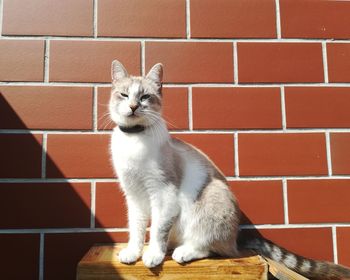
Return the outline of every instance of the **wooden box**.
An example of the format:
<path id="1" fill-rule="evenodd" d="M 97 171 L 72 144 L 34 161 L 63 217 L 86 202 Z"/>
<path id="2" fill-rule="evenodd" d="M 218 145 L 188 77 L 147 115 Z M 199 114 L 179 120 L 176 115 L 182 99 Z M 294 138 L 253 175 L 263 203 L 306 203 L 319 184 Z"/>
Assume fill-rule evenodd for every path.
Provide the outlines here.
<path id="1" fill-rule="evenodd" d="M 199 279 L 203 280 L 210 279 L 228 279 L 263 280 L 268 279 L 268 266 L 266 261 L 259 256 L 255 256 L 247 258 L 233 259 L 216 258 L 199 260 L 189 263 L 181 265 L 174 261 L 168 256 L 162 265 L 152 269 L 149 269 L 143 265 L 142 261 L 139 261 L 134 264 L 128 265 L 120 263 L 117 257 L 118 253 L 125 244 L 108 244 L 104 245 L 94 245 L 79 263 L 77 270 L 77 280 L 105 280 L 128 279 L 128 280 L 149 279 L 194 280 Z"/>

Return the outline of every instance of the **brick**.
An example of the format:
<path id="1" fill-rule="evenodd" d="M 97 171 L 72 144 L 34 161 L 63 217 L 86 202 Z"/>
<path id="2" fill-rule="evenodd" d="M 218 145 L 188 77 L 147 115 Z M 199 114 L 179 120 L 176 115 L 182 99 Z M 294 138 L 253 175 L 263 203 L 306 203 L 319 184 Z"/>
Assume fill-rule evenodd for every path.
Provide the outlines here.
<path id="1" fill-rule="evenodd" d="M 336 228 L 337 240 L 337 246 L 338 258 L 339 264 L 350 266 L 350 255 L 348 250 L 350 242 L 350 228 L 348 227 L 338 227 Z"/>
<path id="2" fill-rule="evenodd" d="M 0 40 L 0 81 L 43 81 L 44 77 L 44 41 L 38 40 L 33 41 L 27 40 Z"/>
<path id="3" fill-rule="evenodd" d="M 44 35 L 67 36 L 89 36 L 93 35 L 93 1 L 79 0 L 72 1 L 68 0 L 54 1 L 56 0 L 33 0 L 29 1 L 15 0 L 4 0 L 3 26 L 2 31 L 4 35 Z"/>
<path id="4" fill-rule="evenodd" d="M 342 43 L 332 43 L 327 45 L 328 68 L 329 82 L 350 82 L 350 44 Z"/>
<path id="5" fill-rule="evenodd" d="M 81 41 L 55 40 L 50 42 L 50 70 L 49 77 L 50 81 L 69 82 L 111 82 L 111 62 L 115 59 L 120 60 L 126 67 L 130 74 L 138 75 L 140 72 L 140 44 L 136 42 L 87 41 Z"/>
<path id="6" fill-rule="evenodd" d="M 159 0 L 131 0 L 127 1 L 119 0 L 106 0 L 98 2 L 98 36 L 134 37 L 186 37 L 186 4 L 184 0 L 169 0 L 165 1 Z"/>
<path id="7" fill-rule="evenodd" d="M 170 88 L 166 87 L 168 88 L 163 88 L 163 117 L 167 122 L 169 130 L 175 130 L 188 129 L 189 120 L 188 119 L 188 95 L 187 88 Z M 108 105 L 110 97 L 110 88 L 102 87 L 98 89 L 98 129 L 105 130 L 112 129 L 115 125 L 109 116 L 108 109 Z"/>
<path id="8" fill-rule="evenodd" d="M 146 42 L 146 69 L 149 70 L 155 63 L 162 62 L 164 66 L 164 82 L 169 83 L 192 83 L 211 82 L 215 83 L 233 82 L 233 47 L 231 43 L 184 42 Z"/>
<path id="9" fill-rule="evenodd" d="M 324 82 L 322 54 L 322 49 L 321 44 L 317 43 L 238 43 L 238 75 L 239 83 L 299 83 Z"/>
<path id="10" fill-rule="evenodd" d="M 69 228 L 90 227 L 90 184 L 86 183 L 0 183 L 0 196 L 2 201 L 0 205 L 0 210 L 3 214 L 0 223 L 0 228 L 11 228 L 15 229 L 26 228 L 55 228 L 64 227 Z"/>
<path id="11" fill-rule="evenodd" d="M 330 136 L 331 144 L 331 148 L 332 168 L 333 174 L 338 175 L 350 174 L 350 133 L 331 133 Z"/>
<path id="12" fill-rule="evenodd" d="M 76 272 L 77 264 L 92 246 L 97 243 L 106 243 L 127 242 L 127 233 L 123 232 L 101 232 L 99 233 L 70 233 L 48 234 L 45 235 L 44 270 L 44 276 L 45 280 L 75 279 L 76 279 Z"/>
<path id="13" fill-rule="evenodd" d="M 4 253 L 1 259 L 1 279 L 20 279 L 37 280 L 39 273 L 39 243 L 40 238 L 39 234 L 0 234 L 0 241 L 1 247 Z M 23 257 L 26 261 L 21 264 L 21 268 L 18 267 L 18 262 L 13 260 L 18 259 L 19 255 L 19 251 L 21 258 Z"/>
<path id="14" fill-rule="evenodd" d="M 123 195 L 120 189 L 118 184 L 114 183 L 96 183 L 96 200 L 95 223 L 96 227 L 103 228 L 127 228 L 127 211 Z"/>
<path id="15" fill-rule="evenodd" d="M 286 133 L 282 134 L 239 134 L 239 168 L 241 176 L 263 176 L 300 175 L 327 175 L 327 165 L 325 139 L 324 133 Z"/>
<path id="16" fill-rule="evenodd" d="M 0 88 L 0 128 L 6 129 L 92 129 L 92 88 L 74 87 L 66 87 L 30 86 L 26 87 L 22 86 L 5 86 Z"/>
<path id="17" fill-rule="evenodd" d="M 195 129 L 241 129 L 264 128 L 269 128 L 273 129 L 282 127 L 281 118 L 281 105 L 280 90 L 277 88 L 192 88 L 193 119 L 193 125 Z"/>
<path id="18" fill-rule="evenodd" d="M 116 125 L 111 119 L 109 115 L 109 110 L 108 106 L 110 98 L 111 91 L 111 87 L 99 87 L 98 90 L 98 99 L 97 112 L 98 116 L 97 127 L 100 130 L 109 130 L 113 129 Z"/>
<path id="19" fill-rule="evenodd" d="M 42 147 L 42 135 L 22 134 L 0 134 L 0 150 L 1 158 L 2 162 L 7 164 L 2 164 L 0 170 L 0 178 L 41 178 L 41 169 Z"/>
<path id="20" fill-rule="evenodd" d="M 242 214 L 241 224 L 284 224 L 283 194 L 282 191 L 282 181 L 230 181 L 229 183 L 232 191 L 236 195 Z"/>
<path id="21" fill-rule="evenodd" d="M 3 200 L 0 206 L 1 213 L 0 228 L 22 229 L 35 228 L 64 228 L 71 227 L 75 228 L 84 227 L 90 227 L 90 184 L 86 183 L 0 183 L 0 193 Z"/>
<path id="22" fill-rule="evenodd" d="M 322 260 L 329 261 L 333 262 L 333 250 L 332 231 L 330 227 L 328 228 L 300 228 L 272 229 L 250 230 L 244 230 L 243 234 L 257 235 L 261 235 L 266 238 L 281 246 L 290 251 L 305 257 L 318 260 Z"/>
<path id="23" fill-rule="evenodd" d="M 286 119 L 287 127 L 294 128 L 325 128 L 350 127 L 350 113 L 349 109 L 350 105 L 350 88 L 332 87 L 291 87 L 285 89 Z"/>
<path id="24" fill-rule="evenodd" d="M 198 38 L 276 38 L 275 2 L 272 0 L 249 0 L 251 1 L 239 0 L 234 1 L 226 0 L 213 1 L 207 0 L 191 0 L 190 6 L 191 10 L 191 37 Z"/>
<path id="25" fill-rule="evenodd" d="M 167 123 L 168 129 L 173 130 L 180 130 L 189 128 L 188 107 L 188 92 L 187 88 L 163 88 L 163 102 L 162 106 L 163 112 L 163 118 Z"/>
<path id="26" fill-rule="evenodd" d="M 234 176 L 234 138 L 232 134 L 174 134 L 173 136 L 190 144 L 203 151 L 221 170 L 226 176 Z"/>
<path id="27" fill-rule="evenodd" d="M 282 38 L 330 38 L 343 39 L 350 38 L 350 33 L 348 27 L 350 24 L 349 12 L 350 14 L 350 3 L 347 1 L 324 1 L 302 0 L 281 0 L 280 4 L 281 24 Z"/>
<path id="28" fill-rule="evenodd" d="M 73 178 L 110 178 L 114 176 L 110 159 L 109 150 L 110 135 L 78 134 L 67 134 L 63 135 L 55 134 L 49 134 L 47 140 L 47 149 L 48 153 L 47 166 L 47 176 L 50 178 L 58 178 L 62 177 Z"/>
<path id="29" fill-rule="evenodd" d="M 350 213 L 350 190 L 349 188 L 350 180 L 288 180 L 288 197 L 289 217 L 290 223 L 333 223 L 350 222 L 349 211 Z"/>

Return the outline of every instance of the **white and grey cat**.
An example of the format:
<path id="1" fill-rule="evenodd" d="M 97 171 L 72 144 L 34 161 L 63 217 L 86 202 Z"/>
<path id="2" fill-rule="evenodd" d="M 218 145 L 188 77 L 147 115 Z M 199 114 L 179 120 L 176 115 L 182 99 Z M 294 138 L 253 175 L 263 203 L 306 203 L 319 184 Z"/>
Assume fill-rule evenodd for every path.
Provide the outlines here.
<path id="1" fill-rule="evenodd" d="M 119 260 L 123 263 L 133 263 L 141 257 L 144 244 L 147 225 L 151 219 L 149 247 L 142 256 L 143 263 L 150 268 L 159 265 L 163 260 L 168 250 L 173 249 L 172 258 L 179 263 L 207 257 L 213 254 L 230 257 L 240 257 L 242 251 L 238 250 L 237 240 L 240 216 L 240 212 L 236 199 L 230 191 L 224 175 L 206 155 L 191 145 L 170 137 L 165 122 L 161 117 L 162 101 L 162 64 L 156 64 L 145 77 L 130 76 L 120 62 L 112 61 L 112 87 L 109 110 L 112 119 L 118 126 L 114 129 L 111 142 L 112 160 L 127 202 L 129 227 L 129 245 L 119 253 Z M 293 254 L 263 238 L 243 238 L 239 250 L 252 249 L 261 254 L 282 263 L 307 277 L 337 278 L 342 277 L 350 277 L 350 270 L 344 267 L 329 263 L 310 260 Z"/>

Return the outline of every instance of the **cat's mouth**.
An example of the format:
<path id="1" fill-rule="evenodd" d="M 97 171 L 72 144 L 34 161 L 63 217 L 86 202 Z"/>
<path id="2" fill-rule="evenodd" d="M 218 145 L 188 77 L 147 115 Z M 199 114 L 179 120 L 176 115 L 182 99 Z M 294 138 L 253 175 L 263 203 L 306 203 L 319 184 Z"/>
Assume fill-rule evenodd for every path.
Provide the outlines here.
<path id="1" fill-rule="evenodd" d="M 134 113 L 129 113 L 131 114 L 127 115 L 128 118 L 132 118 L 133 119 L 141 117 L 140 116 Z"/>

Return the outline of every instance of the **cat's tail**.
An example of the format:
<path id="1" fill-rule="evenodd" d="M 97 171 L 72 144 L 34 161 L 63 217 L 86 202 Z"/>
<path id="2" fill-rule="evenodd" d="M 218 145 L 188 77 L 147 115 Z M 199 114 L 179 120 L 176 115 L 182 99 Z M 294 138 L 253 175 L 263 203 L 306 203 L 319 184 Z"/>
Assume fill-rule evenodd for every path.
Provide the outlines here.
<path id="1" fill-rule="evenodd" d="M 271 259 L 286 266 L 290 269 L 308 278 L 327 279 L 350 279 L 350 268 L 328 262 L 312 260 L 313 259 L 308 259 L 290 252 L 266 239 L 259 237 L 257 238 L 250 238 L 244 239 L 239 241 L 239 245 L 240 249 L 248 249 L 256 251 L 259 254 L 263 256 Z"/>

